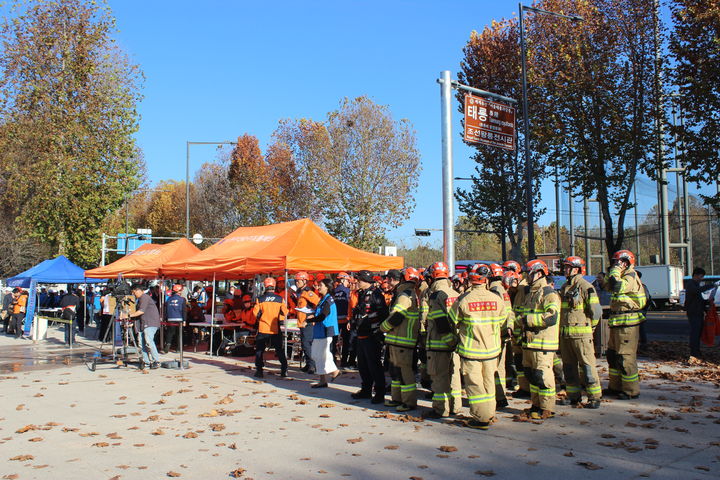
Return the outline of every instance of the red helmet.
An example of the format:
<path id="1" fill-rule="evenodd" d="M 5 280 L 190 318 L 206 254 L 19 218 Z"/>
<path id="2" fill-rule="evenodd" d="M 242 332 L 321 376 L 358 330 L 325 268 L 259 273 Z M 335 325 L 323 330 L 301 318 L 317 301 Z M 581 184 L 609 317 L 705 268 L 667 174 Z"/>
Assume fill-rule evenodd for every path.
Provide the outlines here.
<path id="1" fill-rule="evenodd" d="M 525 267 L 526 272 L 530 275 L 538 271 L 542 271 L 545 276 L 549 276 L 549 270 L 547 264 L 542 260 L 536 259 L 528 262 Z"/>
<path id="2" fill-rule="evenodd" d="M 487 282 L 487 278 L 492 274 L 491 270 L 489 266 L 484 264 L 474 264 L 468 272 L 468 278 L 472 284 L 482 284 Z"/>
<path id="3" fill-rule="evenodd" d="M 450 272 L 449 268 L 447 264 L 443 262 L 435 262 L 429 269 L 433 278 L 447 278 Z"/>
<path id="4" fill-rule="evenodd" d="M 318 273 L 317 275 L 316 273 L 314 280 L 318 282 L 325 279 L 327 277 L 322 273 Z"/>
<path id="5" fill-rule="evenodd" d="M 412 281 L 419 282 L 421 278 L 421 276 L 417 269 L 416 269 L 412 267 L 406 267 L 403 273 L 405 282 L 406 281 Z"/>
<path id="6" fill-rule="evenodd" d="M 520 274 L 517 273 L 513 271 L 508 271 L 503 274 L 502 282 L 506 289 L 512 286 L 513 281 L 519 281 L 520 279 Z"/>
<path id="7" fill-rule="evenodd" d="M 563 266 L 569 266 L 572 268 L 576 268 L 580 269 L 580 273 L 582 274 L 585 267 L 585 261 L 581 257 L 577 256 L 568 256 L 563 262 Z"/>
<path id="8" fill-rule="evenodd" d="M 504 272 L 504 270 L 502 266 L 496 263 L 492 263 L 489 267 L 490 267 L 491 273 L 490 277 L 502 277 Z"/>
<path id="9" fill-rule="evenodd" d="M 620 250 L 613 255 L 612 260 L 616 261 L 623 260 L 627 262 L 630 266 L 634 266 L 636 263 L 636 257 L 631 251 L 627 250 Z"/>
<path id="10" fill-rule="evenodd" d="M 272 277 L 266 277 L 263 283 L 266 288 L 270 288 L 270 287 L 274 288 L 276 286 L 276 282 L 274 278 Z"/>
<path id="11" fill-rule="evenodd" d="M 303 280 L 307 281 L 309 278 L 309 276 L 307 272 L 301 271 L 302 272 L 297 272 L 294 276 L 295 281 L 299 280 Z"/>
<path id="12" fill-rule="evenodd" d="M 513 271 L 517 273 L 521 273 L 522 267 L 520 263 L 516 261 L 512 260 L 509 260 L 503 263 L 503 267 L 507 270 Z"/>
<path id="13" fill-rule="evenodd" d="M 349 274 L 345 272 L 340 272 L 336 275 L 336 279 L 339 280 L 344 280 L 342 279 L 350 280 L 350 278 L 351 278 Z"/>

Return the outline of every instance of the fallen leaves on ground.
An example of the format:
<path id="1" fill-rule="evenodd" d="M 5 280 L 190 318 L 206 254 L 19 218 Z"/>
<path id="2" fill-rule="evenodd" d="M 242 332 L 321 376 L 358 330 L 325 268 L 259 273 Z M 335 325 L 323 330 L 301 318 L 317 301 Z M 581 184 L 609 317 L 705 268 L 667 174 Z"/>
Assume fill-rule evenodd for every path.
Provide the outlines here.
<path id="1" fill-rule="evenodd" d="M 41 437 L 34 437 L 27 440 L 30 442 L 38 442 L 43 441 L 43 438 Z"/>
<path id="2" fill-rule="evenodd" d="M 20 428 L 21 429 L 16 430 L 15 434 L 16 433 L 21 434 L 19 433 L 24 433 L 28 431 L 37 430 L 39 427 L 35 425 L 30 424 Z M 64 431 L 66 430 L 64 429 L 63 429 Z"/>
<path id="3" fill-rule="evenodd" d="M 493 470 L 489 470 L 481 471 L 483 470 L 479 470 L 474 473 L 477 475 L 479 475 L 489 477 L 496 475 L 494 471 Z"/>
<path id="4" fill-rule="evenodd" d="M 180 473 L 172 471 L 168 471 L 170 472 L 167 472 L 167 476 L 170 477 L 180 477 L 181 475 Z"/>
<path id="5" fill-rule="evenodd" d="M 586 462 L 576 462 L 577 465 L 582 466 L 587 469 L 590 470 L 598 470 L 604 468 L 600 466 L 588 461 L 584 461 Z"/>
<path id="6" fill-rule="evenodd" d="M 221 405 L 233 403 L 234 401 L 230 395 L 226 395 L 226 396 L 219 400 L 220 401 L 215 402 L 216 405 Z"/>
<path id="7" fill-rule="evenodd" d="M 221 431 L 225 429 L 226 428 L 224 424 L 214 423 L 209 425 L 212 431 Z"/>
<path id="8" fill-rule="evenodd" d="M 389 450 L 395 450 L 399 449 L 399 446 L 397 445 L 387 445 L 389 446 L 385 446 L 384 449 Z"/>
<path id="9" fill-rule="evenodd" d="M 362 442 L 364 441 L 362 437 L 357 437 L 359 438 L 346 439 L 347 443 L 353 444 L 357 443 Z"/>
<path id="10" fill-rule="evenodd" d="M 8 459 L 11 461 L 23 461 L 34 460 L 34 456 L 32 455 L 19 455 Z"/>
<path id="11" fill-rule="evenodd" d="M 98 442 L 93 444 L 90 446 L 102 448 L 110 446 L 108 442 Z"/>
<path id="12" fill-rule="evenodd" d="M 240 478 L 246 471 L 246 470 L 242 468 L 238 468 L 230 472 L 230 477 L 235 478 Z"/>
<path id="13" fill-rule="evenodd" d="M 183 438 L 189 439 L 192 438 L 197 438 L 198 436 L 198 434 L 194 432 L 187 432 L 187 433 L 183 435 Z"/>
<path id="14" fill-rule="evenodd" d="M 457 447 L 453 446 L 440 446 L 438 449 L 444 452 L 454 452 L 458 451 Z"/>
<path id="15" fill-rule="evenodd" d="M 332 403 L 322 403 L 318 405 L 318 408 L 332 408 L 336 405 Z"/>

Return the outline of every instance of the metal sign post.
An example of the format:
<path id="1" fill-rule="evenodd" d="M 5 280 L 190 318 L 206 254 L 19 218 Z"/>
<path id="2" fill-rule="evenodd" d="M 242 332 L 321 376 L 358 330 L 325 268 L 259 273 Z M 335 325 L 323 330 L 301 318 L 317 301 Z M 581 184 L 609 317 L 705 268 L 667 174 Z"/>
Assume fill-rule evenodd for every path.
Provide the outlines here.
<path id="1" fill-rule="evenodd" d="M 452 117 L 451 100 L 453 88 L 496 100 L 513 104 L 518 102 L 514 99 L 461 84 L 451 79 L 451 71 L 441 71 L 441 77 L 437 81 L 441 86 L 441 128 L 442 150 L 442 188 L 443 210 L 443 258 L 450 270 L 452 276 L 455 271 L 455 257 L 454 236 L 455 232 L 454 217 L 454 200 L 452 142 Z M 493 117 L 499 124 L 495 122 L 487 122 L 486 131 L 477 126 L 472 131 L 485 132 L 484 139 L 489 142 L 496 142 L 500 144 L 488 143 L 488 145 L 499 146 L 506 149 L 508 144 L 503 140 L 507 136 L 495 137 L 493 133 L 507 135 L 508 129 L 507 123 L 511 109 L 512 111 L 513 151 L 515 146 L 514 108 L 488 101 L 482 98 L 470 97 L 486 106 L 490 104 L 498 107 L 492 111 L 497 111 L 498 115 Z M 474 141 L 467 137 L 467 117 L 468 106 L 466 100 L 466 141 L 471 142 Z M 474 103 L 473 106 L 477 108 L 480 103 Z M 479 138 L 483 138 L 481 133 L 478 133 Z M 491 134 L 488 141 L 488 130 Z M 502 120 L 500 120 L 500 112 L 502 112 Z M 495 131 L 499 127 L 502 131 Z M 475 110 L 476 117 L 479 111 Z"/>

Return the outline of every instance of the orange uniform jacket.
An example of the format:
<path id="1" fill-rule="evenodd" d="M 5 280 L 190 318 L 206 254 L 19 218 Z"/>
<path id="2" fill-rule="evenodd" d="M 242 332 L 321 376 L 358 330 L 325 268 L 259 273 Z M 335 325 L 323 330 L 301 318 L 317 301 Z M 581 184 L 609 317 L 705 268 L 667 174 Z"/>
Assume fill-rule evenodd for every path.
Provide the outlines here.
<path id="1" fill-rule="evenodd" d="M 299 291 L 298 294 L 297 307 L 302 308 L 308 308 L 315 307 L 320 300 L 319 296 L 311 289 L 306 287 Z M 298 327 L 301 328 L 305 327 L 307 314 L 300 312 L 296 312 L 297 316 L 298 323 Z"/>
<path id="2" fill-rule="evenodd" d="M 296 307 L 295 301 L 291 293 L 288 297 L 287 302 L 287 306 L 289 314 L 289 318 L 294 318 L 295 314 L 296 314 L 295 309 L 295 305 Z M 285 299 L 286 290 L 282 289 L 278 292 L 276 292 L 278 296 L 279 296 L 283 299 Z M 290 293 L 292 292 L 287 292 Z"/>
<path id="3" fill-rule="evenodd" d="M 282 298 L 278 295 L 274 293 L 266 293 L 258 298 L 257 302 L 253 308 L 253 313 L 257 319 L 258 333 L 271 334 L 276 334 L 280 333 L 279 321 L 284 321 L 287 316 L 287 309 Z"/>
<path id="4" fill-rule="evenodd" d="M 353 313 L 354 308 L 357 306 L 359 300 L 358 297 L 358 290 L 353 288 L 350 292 L 348 303 L 348 314 L 347 321 L 350 322 L 352 321 Z"/>

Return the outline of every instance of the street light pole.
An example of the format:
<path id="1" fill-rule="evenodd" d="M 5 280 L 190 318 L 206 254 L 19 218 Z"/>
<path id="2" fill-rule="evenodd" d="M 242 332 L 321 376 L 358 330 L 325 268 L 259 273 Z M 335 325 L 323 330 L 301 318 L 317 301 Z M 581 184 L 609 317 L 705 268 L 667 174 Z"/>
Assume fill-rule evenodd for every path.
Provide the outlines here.
<path id="1" fill-rule="evenodd" d="M 526 49 L 524 21 L 524 11 L 545 14 L 575 21 L 583 21 L 582 17 L 565 15 L 533 7 L 524 6 L 521 2 L 519 5 L 519 20 L 521 55 L 523 115 L 524 144 L 525 168 L 526 198 L 526 208 L 528 220 L 528 258 L 531 259 L 535 258 L 534 209 L 532 193 L 532 188 L 533 168 L 531 160 L 529 141 L 529 116 L 527 84 Z"/>
<path id="2" fill-rule="evenodd" d="M 216 145 L 220 146 L 225 145 L 236 145 L 237 142 L 226 141 L 218 142 L 198 142 L 186 141 L 186 234 L 185 232 L 186 238 L 190 239 L 190 188 L 189 184 L 190 162 L 190 145 Z"/>
<path id="3" fill-rule="evenodd" d="M 525 166 L 526 202 L 526 208 L 528 235 L 528 259 L 534 259 L 536 255 L 535 252 L 534 217 L 534 207 L 532 199 L 532 184 L 533 170 L 530 159 L 529 140 L 529 120 L 527 86 L 526 63 L 526 48 L 524 30 L 524 6 L 519 3 L 519 20 L 521 51 L 522 89 L 523 115 L 524 148 Z"/>

